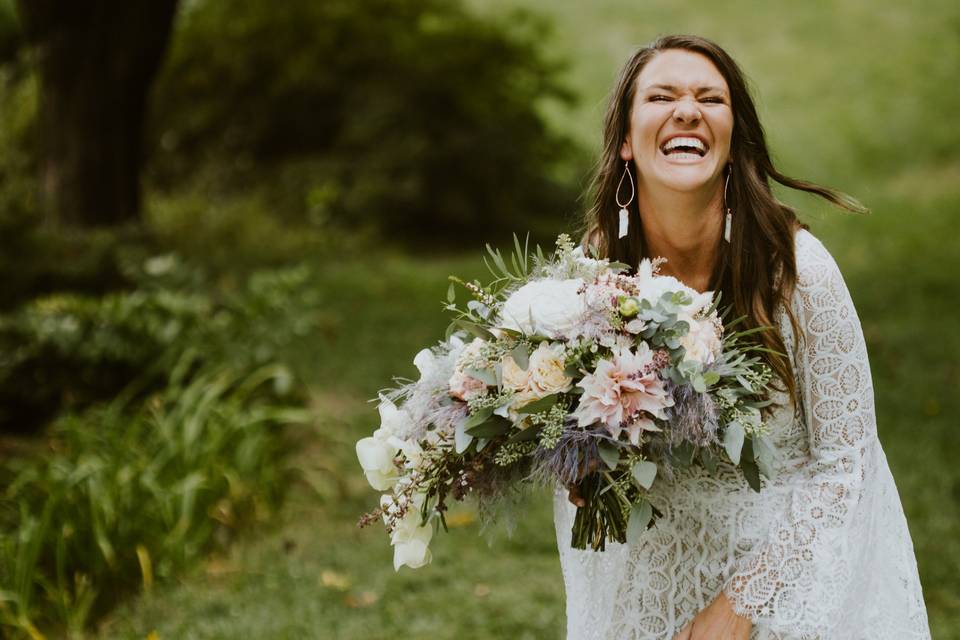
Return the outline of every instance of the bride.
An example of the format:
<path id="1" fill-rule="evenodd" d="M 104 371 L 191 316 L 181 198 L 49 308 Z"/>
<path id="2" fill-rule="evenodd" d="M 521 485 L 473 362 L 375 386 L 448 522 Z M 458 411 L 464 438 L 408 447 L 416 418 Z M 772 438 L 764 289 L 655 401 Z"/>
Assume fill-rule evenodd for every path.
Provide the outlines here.
<path id="1" fill-rule="evenodd" d="M 789 356 L 766 355 L 780 383 L 770 415 L 771 436 L 780 454 L 776 477 L 755 494 L 732 466 L 721 467 L 716 476 L 690 466 L 655 484 L 650 500 L 665 515 L 634 545 L 611 543 L 603 553 L 570 548 L 570 531 L 577 506 L 582 500 L 576 486 L 556 488 L 554 512 L 566 597 L 568 639 L 744 640 L 748 639 L 907 640 L 930 637 L 912 543 L 894 482 L 877 435 L 871 374 L 861 326 L 840 271 L 823 244 L 771 193 L 769 180 L 819 195 L 849 210 L 862 210 L 856 202 L 832 190 L 781 175 L 773 166 L 756 110 L 738 66 L 720 46 L 698 36 L 667 36 L 637 51 L 623 68 L 605 118 L 605 141 L 585 240 L 604 257 L 636 265 L 644 255 L 668 258 L 661 269 L 700 291 L 715 290 L 754 326 L 773 325 L 779 330 L 757 333 L 763 346 Z"/>

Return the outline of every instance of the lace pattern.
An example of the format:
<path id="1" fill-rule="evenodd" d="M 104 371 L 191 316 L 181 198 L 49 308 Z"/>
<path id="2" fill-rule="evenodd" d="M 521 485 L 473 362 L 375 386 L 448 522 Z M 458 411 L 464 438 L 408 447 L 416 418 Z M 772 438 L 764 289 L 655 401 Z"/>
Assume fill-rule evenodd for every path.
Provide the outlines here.
<path id="1" fill-rule="evenodd" d="M 570 532 L 575 509 L 559 485 L 554 497 L 555 525 L 566 592 L 567 640 L 668 640 L 723 590 L 738 613 L 753 620 L 752 640 L 910 640 L 930 637 L 912 543 L 896 488 L 877 436 L 872 382 L 865 343 L 853 303 L 836 263 L 821 242 L 806 230 L 799 230 L 795 239 L 799 280 L 791 304 L 802 334 L 796 337 L 782 308 L 777 317 L 800 393 L 801 406 L 794 407 L 785 393 L 774 394 L 777 407 L 771 420 L 772 435 L 780 454 L 777 477 L 756 494 L 729 464 L 715 477 L 696 467 L 681 471 L 672 482 L 658 481 L 651 499 L 665 516 L 635 545 L 609 544 L 603 553 L 570 548 Z"/>

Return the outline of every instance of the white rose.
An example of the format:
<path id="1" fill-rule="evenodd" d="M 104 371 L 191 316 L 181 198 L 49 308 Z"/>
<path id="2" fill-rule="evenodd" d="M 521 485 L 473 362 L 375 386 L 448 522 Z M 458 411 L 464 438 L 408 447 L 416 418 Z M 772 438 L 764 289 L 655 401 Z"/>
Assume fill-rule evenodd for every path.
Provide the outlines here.
<path id="1" fill-rule="evenodd" d="M 551 345 L 545 342 L 541 342 L 537 349 L 531 354 L 528 368 L 530 375 L 530 388 L 540 397 L 545 397 L 557 393 L 569 391 L 573 381 L 565 373 L 565 357 L 563 345 Z"/>
<path id="2" fill-rule="evenodd" d="M 516 330 L 528 335 L 537 334 L 552 338 L 573 337 L 582 322 L 585 309 L 584 301 L 578 291 L 585 284 L 581 278 L 562 280 L 541 280 L 527 283 L 511 295 L 504 303 L 498 325 L 504 328 Z"/>

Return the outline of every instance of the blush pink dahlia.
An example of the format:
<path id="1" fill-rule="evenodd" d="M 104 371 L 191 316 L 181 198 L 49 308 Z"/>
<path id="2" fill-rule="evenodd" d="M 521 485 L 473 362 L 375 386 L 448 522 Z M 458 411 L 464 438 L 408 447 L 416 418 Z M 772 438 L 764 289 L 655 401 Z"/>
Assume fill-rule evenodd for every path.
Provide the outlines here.
<path id="1" fill-rule="evenodd" d="M 577 418 L 579 426 L 583 427 L 598 423 L 603 424 L 613 437 L 618 437 L 623 430 L 627 431 L 631 443 L 638 446 L 641 431 L 659 431 L 651 417 L 666 418 L 664 410 L 673 405 L 673 399 L 666 391 L 664 384 L 657 374 L 659 359 L 646 343 L 641 343 L 634 351 L 627 347 L 615 349 L 611 359 L 603 359 L 599 361 L 594 372 L 585 376 L 577 385 L 585 390 L 573 415 Z"/>

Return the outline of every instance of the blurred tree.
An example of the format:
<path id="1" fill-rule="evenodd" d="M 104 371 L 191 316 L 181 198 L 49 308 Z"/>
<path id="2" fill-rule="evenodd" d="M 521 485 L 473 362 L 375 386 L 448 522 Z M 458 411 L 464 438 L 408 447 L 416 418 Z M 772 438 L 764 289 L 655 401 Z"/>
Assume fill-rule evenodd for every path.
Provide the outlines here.
<path id="1" fill-rule="evenodd" d="M 24 38 L 33 50 L 40 83 L 39 99 L 40 143 L 42 148 L 41 177 L 47 222 L 62 225 L 90 227 L 117 224 L 138 219 L 140 206 L 140 172 L 142 164 L 142 140 L 148 90 L 165 53 L 178 0 L 96 0 L 81 3 L 56 0 L 17 0 Z"/>
<path id="2" fill-rule="evenodd" d="M 197 0 L 182 7 L 169 57 L 155 88 L 150 129 L 149 178 L 153 186 L 176 189 L 205 169 L 216 176 L 212 184 L 219 190 L 260 188 L 269 191 L 270 212 L 293 223 L 309 221 L 348 229 L 375 228 L 396 239 L 476 243 L 478 231 L 487 239 L 504 230 L 526 231 L 539 222 L 559 228 L 564 210 L 573 210 L 576 180 L 562 174 L 576 156 L 574 144 L 548 127 L 539 109 L 547 100 L 570 104 L 575 97 L 558 79 L 563 63 L 546 57 L 542 45 L 551 25 L 537 16 L 517 11 L 491 20 L 474 16 L 457 0 L 286 0 L 281 12 L 271 0 Z M 210 182 L 199 188 L 209 198 Z"/>

